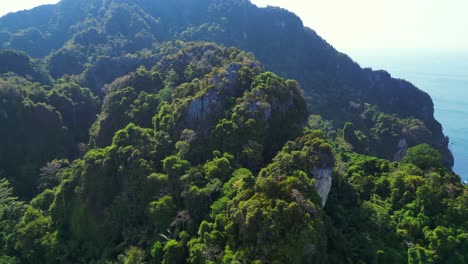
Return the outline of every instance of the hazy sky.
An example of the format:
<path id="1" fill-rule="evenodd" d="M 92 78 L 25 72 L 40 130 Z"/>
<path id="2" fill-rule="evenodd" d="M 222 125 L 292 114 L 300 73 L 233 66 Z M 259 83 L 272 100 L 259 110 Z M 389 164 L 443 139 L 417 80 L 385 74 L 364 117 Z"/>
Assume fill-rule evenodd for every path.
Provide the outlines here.
<path id="1" fill-rule="evenodd" d="M 251 0 L 259 6 L 271 5 L 282 7 L 294 12 L 301 17 L 305 25 L 315 30 L 330 43 L 338 49 L 345 52 L 356 49 L 386 49 L 390 48 L 401 49 L 461 49 L 468 50 L 468 0 L 353 0 Z M 13 11 L 31 8 L 38 5 L 59 2 L 56 0 L 0 0 L 0 15 Z"/>
<path id="2" fill-rule="evenodd" d="M 59 2 L 59 0 L 0 0 L 0 16 L 2 16 L 7 13 L 26 9 L 30 9 L 36 6 L 42 5 L 45 4 L 53 4 Z"/>
<path id="3" fill-rule="evenodd" d="M 267 5 L 280 6 L 292 11 L 302 18 L 305 25 L 314 29 L 331 44 L 342 51 L 354 49 L 382 48 L 409 49 L 461 49 L 468 50 L 468 0 L 356 0 L 352 1 L 344 0 L 251 0 L 258 5 Z"/>

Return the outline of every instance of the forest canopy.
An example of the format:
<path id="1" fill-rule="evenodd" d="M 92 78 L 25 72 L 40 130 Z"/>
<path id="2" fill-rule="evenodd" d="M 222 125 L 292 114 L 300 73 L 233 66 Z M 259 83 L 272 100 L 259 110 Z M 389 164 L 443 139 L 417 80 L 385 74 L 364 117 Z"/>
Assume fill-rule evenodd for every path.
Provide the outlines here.
<path id="1" fill-rule="evenodd" d="M 0 87 L 0 263 L 352 263 L 466 263 L 468 259 L 468 188 L 450 168 L 454 162 L 440 124 L 433 118 L 433 104 L 429 96 L 406 81 L 394 79 L 386 72 L 363 69 L 303 25 L 297 16 L 279 8 L 259 8 L 245 0 L 80 1 L 64 0 L 59 3 L 0 17 Z"/>

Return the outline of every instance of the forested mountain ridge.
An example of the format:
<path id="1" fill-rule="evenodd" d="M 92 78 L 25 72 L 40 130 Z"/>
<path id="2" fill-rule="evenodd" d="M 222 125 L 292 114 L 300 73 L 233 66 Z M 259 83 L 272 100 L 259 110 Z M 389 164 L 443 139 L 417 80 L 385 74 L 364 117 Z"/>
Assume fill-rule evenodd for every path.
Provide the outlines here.
<path id="1" fill-rule="evenodd" d="M 59 3 L 12 14 L 0 18 L 0 53 L 0 263 L 406 263 L 466 263 L 468 259 L 468 189 L 448 167 L 453 161 L 439 123 L 434 120 L 432 102 L 429 96 L 405 81 L 393 79 L 387 72 L 362 69 L 345 55 L 338 52 L 288 11 L 276 8 L 259 8 L 244 0 L 159 0 L 64 0 Z"/>
<path id="2" fill-rule="evenodd" d="M 107 57 L 117 57 L 146 48 L 152 48 L 153 43 L 177 39 L 195 41 L 211 41 L 237 47 L 253 53 L 266 68 L 284 77 L 298 80 L 305 92 L 312 112 L 332 121 L 335 127 L 342 127 L 346 121 L 361 122 L 359 114 L 365 111 L 365 103 L 376 105 L 383 113 L 394 114 L 402 118 L 416 118 L 422 121 L 430 134 L 424 141 L 442 152 L 447 165 L 453 165 L 453 158 L 448 148 L 448 140 L 444 137 L 441 126 L 434 118 L 432 101 L 429 96 L 406 81 L 393 79 L 387 73 L 380 71 L 363 70 L 346 55 L 338 52 L 310 29 L 305 27 L 297 16 L 285 10 L 277 8 L 259 8 L 245 0 L 218 1 L 214 0 L 194 0 L 160 1 L 138 0 L 127 1 L 121 0 L 106 1 L 88 0 L 75 1 L 65 0 L 57 4 L 6 15 L 0 19 L 0 40 L 4 47 L 23 50 L 36 57 L 44 57 L 51 75 L 56 79 L 65 74 L 84 74 L 96 64 L 106 67 L 112 63 Z M 392 138 L 392 149 L 380 149 L 371 153 L 384 158 L 392 158 L 397 151 L 399 141 L 404 139 L 414 145 L 411 139 L 401 136 Z M 106 82 L 112 82 L 112 78 L 106 79 L 101 78 L 100 82 L 83 82 L 84 85 L 98 92 Z M 134 66 L 124 66 L 120 75 L 130 72 L 140 64 L 127 60 L 121 63 Z"/>

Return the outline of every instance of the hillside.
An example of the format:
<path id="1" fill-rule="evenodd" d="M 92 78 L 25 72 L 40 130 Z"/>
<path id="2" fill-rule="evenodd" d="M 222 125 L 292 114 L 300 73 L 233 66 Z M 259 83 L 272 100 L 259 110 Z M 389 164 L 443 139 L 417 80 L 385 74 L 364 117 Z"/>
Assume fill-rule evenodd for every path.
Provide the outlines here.
<path id="1" fill-rule="evenodd" d="M 443 134 L 441 126 L 434 118 L 433 102 L 429 96 L 406 81 L 394 79 L 385 72 L 362 69 L 347 56 L 337 51 L 317 35 L 313 30 L 304 27 L 301 20 L 293 14 L 278 8 L 259 8 L 245 0 L 216 1 L 212 0 L 193 1 L 189 0 L 163 1 L 135 0 L 129 1 L 117 0 L 111 1 L 83 0 L 79 1 L 65 0 L 56 5 L 44 6 L 32 10 L 10 14 L 0 19 L 4 47 L 23 50 L 35 57 L 45 57 L 51 77 L 58 78 L 65 74 L 86 75 L 87 71 L 114 63 L 109 57 L 118 57 L 144 49 L 151 49 L 154 43 L 178 39 L 193 41 L 212 41 L 228 46 L 234 46 L 253 53 L 267 69 L 284 77 L 298 80 L 305 92 L 311 112 L 332 121 L 334 127 L 341 128 L 346 121 L 361 122 L 360 114 L 365 110 L 365 104 L 376 105 L 381 112 L 396 115 L 401 118 L 417 118 L 423 122 L 430 135 L 423 141 L 414 141 L 402 134 L 389 140 L 393 143 L 391 149 L 380 149 L 366 154 L 378 155 L 383 158 L 392 158 L 398 150 L 398 142 L 403 139 L 414 145 L 426 142 L 442 152 L 447 165 L 453 165 L 453 158 L 448 148 L 448 141 Z M 98 80 L 85 79 L 81 84 L 99 93 L 103 86 L 114 78 L 136 69 L 141 63 L 126 59 L 121 67 L 109 77 L 101 72 Z M 184 10 L 181 14 L 170 10 Z"/>
<path id="2" fill-rule="evenodd" d="M 57 3 L 0 17 L 0 104 L 0 247 L 0 263 L 375 263 L 466 263 L 468 259 L 468 189 L 450 169 L 453 159 L 441 126 L 434 118 L 432 98 L 408 82 L 392 78 L 387 72 L 362 69 L 347 56 L 337 51 L 292 13 L 278 8 L 259 8 L 245 0 L 159 0 L 63 0 Z"/>

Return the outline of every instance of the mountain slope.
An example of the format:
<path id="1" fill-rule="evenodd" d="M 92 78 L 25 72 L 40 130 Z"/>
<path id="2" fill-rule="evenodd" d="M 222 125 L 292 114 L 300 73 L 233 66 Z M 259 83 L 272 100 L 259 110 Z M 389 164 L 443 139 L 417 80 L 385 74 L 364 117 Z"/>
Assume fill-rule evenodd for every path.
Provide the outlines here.
<path id="1" fill-rule="evenodd" d="M 446 165 L 453 165 L 453 158 L 448 148 L 448 141 L 443 134 L 441 126 L 434 118 L 432 101 L 429 96 L 406 81 L 392 79 L 386 72 L 375 72 L 368 69 L 362 69 L 347 56 L 338 52 L 309 28 L 305 28 L 299 18 L 285 10 L 277 8 L 259 8 L 245 0 L 218 1 L 214 0 L 192 1 L 185 0 L 167 1 L 134 0 L 130 1 L 117 0 L 109 1 L 85 0 L 77 1 L 65 0 L 56 5 L 47 6 L 8 15 L 0 19 L 4 47 L 20 49 L 39 57 L 49 54 L 46 59 L 51 75 L 56 78 L 66 74 L 79 74 L 88 69 L 88 64 L 102 63 L 106 56 L 114 57 L 152 47 L 153 43 L 175 39 L 211 41 L 237 47 L 252 52 L 268 70 L 272 70 L 281 76 L 298 80 L 307 95 L 312 113 L 319 114 L 331 121 L 336 128 L 342 127 L 346 121 L 359 122 L 359 117 L 355 112 L 363 111 L 365 103 L 377 106 L 380 111 L 390 114 L 395 114 L 402 118 L 414 117 L 423 121 L 431 135 L 426 141 L 443 153 Z M 106 84 L 102 82 L 83 83 L 98 92 Z M 23 39 L 33 40 L 36 46 L 25 46 Z M 395 142 L 391 151 L 397 152 L 399 142 Z M 135 69 L 123 71 L 123 75 Z M 393 155 L 381 155 L 386 158 Z M 182 10 L 181 14 L 174 10 Z"/>
<path id="2" fill-rule="evenodd" d="M 393 79 L 385 72 L 362 69 L 345 55 L 339 53 L 308 28 L 293 14 L 278 8 L 261 9 L 243 0 L 81 0 L 65 0 L 60 3 L 0 17 L 0 41 L 4 47 L 23 49 L 39 58 L 34 60 L 25 53 L 12 50 L 0 51 L 5 62 L 0 69 L 0 263 L 191 263 L 385 263 L 438 264 L 465 263 L 468 258 L 468 187 L 446 166 L 451 160 L 440 125 L 433 119 L 433 107 L 429 96 L 405 81 Z M 300 82 L 283 77 L 296 75 Z M 246 51 L 221 44 L 243 47 Z"/>
<path id="3" fill-rule="evenodd" d="M 37 151 L 47 150 L 55 156 L 31 157 L 40 165 L 45 159 L 62 158 L 47 162 L 40 170 L 39 184 L 23 181 L 18 187 L 38 187 L 39 193 L 28 203 L 16 203 L 7 181 L 0 181 L 0 213 L 0 241 L 0 260 L 9 263 L 267 263 L 273 262 L 310 263 L 462 263 L 467 258 L 466 209 L 467 187 L 462 186 L 460 178 L 443 166 L 441 154 L 427 145 L 410 148 L 404 160 L 400 163 L 352 153 L 348 148 L 349 143 L 361 139 L 348 122 L 331 142 L 332 126 L 314 115 L 306 122 L 308 114 L 305 99 L 297 82 L 283 79 L 265 70 L 252 55 L 234 48 L 226 48 L 210 43 L 187 43 L 176 41 L 163 44 L 147 58 L 160 58 L 106 85 L 103 107 L 91 132 L 91 142 L 83 155 L 71 162 L 63 158 L 72 157 L 49 146 L 68 146 L 58 142 L 68 126 L 71 132 L 80 131 L 91 124 L 73 127 L 60 119 L 67 108 L 61 109 L 53 102 L 27 103 L 36 98 L 32 84 L 6 78 L 4 86 L 16 83 L 14 87 L 0 91 L 20 91 L 25 105 L 41 106 L 51 112 L 33 111 L 39 117 L 27 122 L 32 128 L 26 130 L 7 124 L 9 134 L 27 131 L 43 140 L 6 136 L 1 139 L 15 138 L 14 144 L 26 139 L 25 146 Z M 364 114 L 371 125 L 367 135 L 383 134 L 401 129 L 394 124 L 416 126 L 411 120 L 396 120 L 368 105 Z M 64 77 L 50 92 L 41 91 L 50 95 L 60 93 L 66 100 L 67 91 L 80 91 L 84 96 L 90 92 Z M 24 174 L 34 181 L 34 167 L 26 163 Z M 6 108 L 8 115 L 28 112 L 18 107 Z M 70 102 L 80 102 L 80 97 L 71 97 Z M 47 115 L 57 120 L 52 127 Z M 2 115 L 0 121 L 14 121 Z M 58 132 L 47 132 L 59 128 Z"/>

